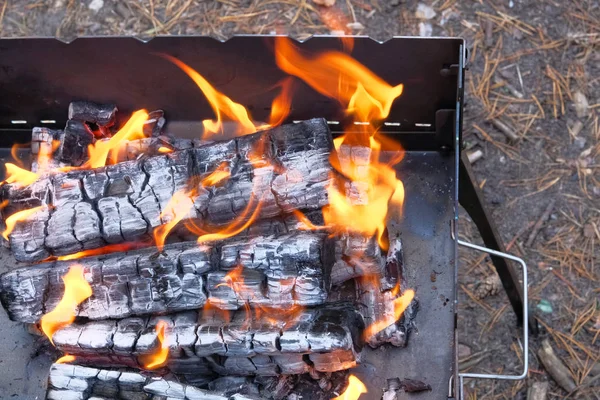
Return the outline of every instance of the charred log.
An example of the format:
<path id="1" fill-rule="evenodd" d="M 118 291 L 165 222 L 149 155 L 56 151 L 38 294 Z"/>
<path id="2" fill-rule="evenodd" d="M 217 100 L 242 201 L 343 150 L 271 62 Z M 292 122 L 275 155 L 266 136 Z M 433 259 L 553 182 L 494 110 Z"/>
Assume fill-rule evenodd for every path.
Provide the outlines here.
<path id="1" fill-rule="evenodd" d="M 328 158 L 332 145 L 331 135 L 324 119 L 315 119 L 296 124 L 286 125 L 255 134 L 173 153 L 121 163 L 93 170 L 78 170 L 49 176 L 41 179 L 29 186 L 5 185 L 0 190 L 0 199 L 9 201 L 9 205 L 1 211 L 4 218 L 16 212 L 38 206 L 44 206 L 38 212 L 18 223 L 9 238 L 12 251 L 18 261 L 37 261 L 52 255 L 63 255 L 112 243 L 135 240 L 148 236 L 154 228 L 171 220 L 173 216 L 169 211 L 160 216 L 175 192 L 189 189 L 192 178 L 208 175 L 224 163 L 231 174 L 227 181 L 216 187 L 196 187 L 198 193 L 188 217 L 212 225 L 226 225 L 239 216 L 255 196 L 261 201 L 259 218 L 264 219 L 299 209 L 314 210 L 328 204 L 327 187 L 331 170 Z M 262 161 L 253 160 L 252 151 L 257 145 L 264 148 Z"/>
<path id="2" fill-rule="evenodd" d="M 235 395 L 227 395 L 223 392 L 205 390 L 189 385 L 161 378 L 157 376 L 149 376 L 134 372 L 109 370 L 63 364 L 53 364 L 50 369 L 46 399 L 51 400 L 68 400 L 75 399 L 79 400 L 106 399 L 162 399 L 217 400 L 240 399 L 253 397 L 240 397 Z M 238 394 L 244 396 L 243 389 Z M 250 386 L 250 382 L 245 385 Z"/>
<path id="3" fill-rule="evenodd" d="M 115 104 L 102 104 L 86 101 L 77 101 L 69 103 L 68 116 L 69 120 L 92 123 L 101 126 L 110 126 L 114 124 L 116 117 L 117 108 Z"/>
<path id="4" fill-rule="evenodd" d="M 377 282 L 367 279 L 357 281 L 358 303 L 358 308 L 363 316 L 367 326 L 373 325 L 375 322 L 388 320 L 395 321 L 395 311 L 394 300 L 403 293 L 388 288 L 392 282 L 396 282 L 400 289 L 407 288 L 403 277 L 402 248 L 400 238 L 392 238 L 385 264 L 385 270 Z M 413 300 L 404 312 L 400 319 L 385 328 L 368 339 L 369 346 L 376 348 L 386 343 L 399 347 L 405 347 L 418 309 L 418 300 Z"/>
<path id="5" fill-rule="evenodd" d="M 60 145 L 57 157 L 58 161 L 68 164 L 68 165 L 79 166 L 83 164 L 87 158 L 87 154 L 88 146 L 94 143 L 95 140 L 94 135 L 88 126 L 84 122 L 73 120 L 68 120 L 64 130 L 60 138 Z"/>
<path id="6" fill-rule="evenodd" d="M 209 246 L 200 246 L 195 242 L 178 243 L 166 246 L 162 252 L 149 248 L 122 253 L 116 253 L 70 261 L 54 261 L 11 271 L 0 276 L 0 298 L 11 319 L 31 323 L 36 322 L 59 303 L 64 291 L 62 278 L 73 264 L 83 265 L 85 274 L 94 294 L 79 307 L 76 315 L 90 319 L 121 318 L 128 316 L 170 312 L 200 308 L 208 302 L 222 309 L 235 310 L 245 305 L 271 307 L 309 306 L 320 304 L 326 301 L 330 270 L 333 263 L 333 247 L 324 233 L 296 232 L 279 236 L 257 236 Z M 240 275 L 232 279 L 228 275 L 235 267 L 242 267 Z"/>
<path id="7" fill-rule="evenodd" d="M 164 117 L 164 110 L 156 110 L 149 113 L 148 119 L 145 123 L 143 128 L 143 132 L 146 137 L 156 137 L 161 135 L 164 126 L 167 120 Z"/>
<path id="8" fill-rule="evenodd" d="M 363 325 L 362 318 L 349 304 L 329 304 L 300 311 L 277 320 L 279 313 L 250 314 L 242 310 L 231 313 L 217 312 L 213 309 L 200 312 L 185 312 L 161 317 L 133 318 L 75 323 L 56 332 L 52 339 L 58 349 L 76 356 L 79 362 L 97 366 L 120 366 L 141 368 L 139 357 L 154 352 L 159 345 L 155 328 L 158 319 L 166 321 L 165 341 L 170 351 L 164 368 L 181 375 L 257 375 L 302 374 L 310 371 L 329 372 L 347 369 L 356 366 Z"/>
<path id="9" fill-rule="evenodd" d="M 42 173 L 59 166 L 58 161 L 55 160 L 54 153 L 56 150 L 54 143 L 60 140 L 63 130 L 55 130 L 44 127 L 34 127 L 32 130 L 31 153 L 31 172 Z M 42 154 L 42 166 L 38 161 L 39 154 Z"/>
<path id="10" fill-rule="evenodd" d="M 348 280 L 355 278 L 366 276 L 382 276 L 385 274 L 384 267 L 384 262 L 379 245 L 375 237 L 367 238 L 361 235 L 349 233 L 341 236 L 336 242 L 336 261 L 332 268 L 331 281 L 333 285 L 339 285 Z"/>

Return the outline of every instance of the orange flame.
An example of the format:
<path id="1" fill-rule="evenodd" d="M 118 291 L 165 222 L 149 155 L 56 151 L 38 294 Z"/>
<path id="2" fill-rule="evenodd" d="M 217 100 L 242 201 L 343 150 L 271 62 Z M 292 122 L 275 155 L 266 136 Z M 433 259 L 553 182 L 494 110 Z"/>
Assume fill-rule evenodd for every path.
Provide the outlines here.
<path id="1" fill-rule="evenodd" d="M 401 210 L 404 198 L 404 188 L 402 183 L 397 177 L 393 166 L 402 159 L 403 151 L 400 145 L 377 134 L 375 124 L 388 116 L 393 102 L 403 92 L 403 84 L 391 86 L 357 61 L 345 53 L 334 51 L 323 52 L 313 57 L 307 57 L 300 53 L 289 39 L 277 38 L 275 47 L 277 64 L 282 70 L 303 80 L 321 94 L 338 100 L 353 121 L 345 135 L 335 140 L 334 145 L 337 151 L 330 158 L 331 165 L 344 177 L 352 182 L 349 188 L 347 182 L 332 175 L 332 182 L 328 187 L 329 205 L 323 208 L 324 222 L 336 233 L 351 231 L 368 236 L 376 235 L 381 248 L 387 250 L 387 244 L 384 235 L 389 207 L 393 206 L 395 210 Z M 353 149 L 369 149 L 368 153 L 360 152 L 361 156 L 354 156 Z M 357 190 L 361 196 L 348 196 L 347 190 Z M 390 160 L 383 161 L 384 152 L 393 154 Z"/>
<path id="2" fill-rule="evenodd" d="M 203 93 L 208 101 L 218 120 L 203 120 L 204 132 L 203 138 L 207 139 L 212 137 L 216 134 L 223 134 L 223 118 L 237 122 L 237 129 L 235 133 L 240 136 L 250 134 L 256 132 L 257 128 L 252 121 L 248 112 L 241 104 L 235 102 L 228 97 L 218 91 L 200 74 L 189 66 L 178 59 L 169 55 L 163 54 L 159 55 L 177 65 L 182 70 L 193 80 Z"/>
<path id="3" fill-rule="evenodd" d="M 348 386 L 344 392 L 339 396 L 332 399 L 333 400 L 357 400 L 363 394 L 368 392 L 366 387 L 363 382 L 354 375 L 350 375 L 348 379 Z"/>
<path id="4" fill-rule="evenodd" d="M 40 146 L 37 159 L 38 169 L 36 169 L 40 172 L 46 171 L 49 169 L 50 163 L 52 159 L 53 153 L 57 150 L 60 145 L 60 140 L 53 140 L 49 147 L 47 142 L 40 143 Z"/>
<path id="5" fill-rule="evenodd" d="M 55 308 L 50 312 L 42 316 L 41 321 L 41 328 L 52 344 L 53 334 L 58 330 L 70 324 L 75 320 L 77 306 L 92 295 L 92 288 L 83 276 L 83 268 L 78 265 L 72 265 L 69 270 L 62 278 L 65 286 L 65 290 L 62 298 Z"/>
<path id="6" fill-rule="evenodd" d="M 225 282 L 216 285 L 216 287 L 220 287 L 225 286 L 229 287 L 233 290 L 235 290 L 237 284 L 242 284 L 243 286 L 244 281 L 242 277 L 243 269 L 243 265 L 239 265 L 235 267 L 235 268 L 228 272 L 224 278 Z"/>
<path id="7" fill-rule="evenodd" d="M 249 227 L 257 218 L 260 212 L 262 205 L 262 203 L 256 199 L 256 197 L 252 194 L 248 203 L 248 204 L 239 216 L 231 223 L 224 228 L 216 230 L 212 232 L 208 232 L 195 226 L 187 226 L 191 231 L 196 232 L 200 235 L 197 240 L 198 243 L 203 243 L 226 239 L 234 236 L 240 233 Z"/>
<path id="8" fill-rule="evenodd" d="M 67 354 L 64 355 L 55 361 L 55 364 L 59 364 L 68 363 L 73 361 L 77 358 L 75 356 Z"/>
<path id="9" fill-rule="evenodd" d="M 169 201 L 161 213 L 159 218 L 165 218 L 167 213 L 172 214 L 172 219 L 165 224 L 163 224 L 154 229 L 153 235 L 157 248 L 162 251 L 167 237 L 174 227 L 182 220 L 188 216 L 190 211 L 193 207 L 194 199 L 198 196 L 196 188 L 189 191 L 181 190 L 175 193 Z M 214 186 L 222 182 L 230 177 L 231 173 L 228 168 L 228 164 L 224 161 L 211 173 L 200 180 L 200 187 Z"/>
<path id="10" fill-rule="evenodd" d="M 282 124 L 288 116 L 291 109 L 293 86 L 293 79 L 289 77 L 280 82 L 281 90 L 278 96 L 272 101 L 271 111 L 269 121 L 269 126 L 274 127 Z"/>
<path id="11" fill-rule="evenodd" d="M 383 119 L 388 116 L 393 101 L 400 96 L 403 90 L 403 85 L 391 86 L 384 81 L 366 67 L 345 53 L 333 51 L 323 52 L 316 56 L 311 58 L 303 56 L 294 46 L 290 39 L 278 37 L 275 43 L 276 64 L 284 71 L 303 80 L 320 93 L 326 96 L 337 99 L 345 106 L 348 106 L 351 100 L 356 95 L 360 84 L 372 102 L 368 108 L 372 118 Z"/>
<path id="12" fill-rule="evenodd" d="M 135 242 L 133 243 L 126 243 L 112 244 L 98 248 L 85 250 L 79 252 L 61 256 L 57 256 L 56 260 L 62 261 L 78 259 L 84 257 L 100 255 L 113 253 L 118 252 L 123 252 L 135 249 L 142 247 L 145 247 L 145 243 L 141 242 Z"/>
<path id="13" fill-rule="evenodd" d="M 143 127 L 148 117 L 146 110 L 137 110 L 131 117 L 123 127 L 114 135 L 108 140 L 98 140 L 93 144 L 88 146 L 89 160 L 84 164 L 83 168 L 96 168 L 105 166 L 109 155 L 112 163 L 117 162 L 118 150 L 123 141 L 132 140 L 143 137 Z"/>
<path id="14" fill-rule="evenodd" d="M 165 331 L 167 327 L 167 323 L 163 320 L 159 320 L 156 326 L 157 338 L 159 342 L 159 347 L 154 353 L 146 355 L 140 357 L 144 369 L 150 370 L 158 368 L 164 365 L 167 359 L 168 355 L 168 346 L 165 340 Z"/>
<path id="15" fill-rule="evenodd" d="M 322 226 L 316 225 L 311 222 L 306 215 L 299 210 L 292 210 L 293 215 L 297 218 L 301 225 L 298 226 L 298 229 L 303 230 L 308 230 L 313 231 L 326 229 L 329 227 L 325 226 Z"/>
<path id="16" fill-rule="evenodd" d="M 201 180 L 201 186 L 203 187 L 214 186 L 229 178 L 231 175 L 231 171 L 229 170 L 229 166 L 227 162 L 223 162 L 212 172 Z"/>
<path id="17" fill-rule="evenodd" d="M 31 144 L 29 144 L 16 143 L 12 145 L 11 150 L 11 155 L 13 159 L 18 166 L 23 168 L 24 167 L 24 163 L 23 162 L 19 157 L 19 149 L 25 148 L 29 148 Z"/>
<path id="18" fill-rule="evenodd" d="M 159 251 L 162 251 L 167 237 L 173 228 L 183 219 L 188 216 L 190 211 L 193 207 L 194 199 L 196 195 L 194 190 L 190 191 L 180 190 L 173 195 L 163 210 L 160 214 L 160 219 L 165 218 L 167 213 L 172 215 L 172 219 L 168 222 L 159 226 L 154 229 L 153 234 L 154 240 Z"/>
<path id="19" fill-rule="evenodd" d="M 39 175 L 33 172 L 24 169 L 12 163 L 5 163 L 6 170 L 6 174 L 7 178 L 2 182 L 9 184 L 16 183 L 20 186 L 27 186 L 35 182 L 39 177 Z"/>
<path id="20" fill-rule="evenodd" d="M 414 291 L 409 289 L 404 292 L 403 294 L 393 300 L 394 316 L 390 315 L 375 322 L 366 328 L 364 332 L 364 337 L 366 341 L 367 341 L 378 333 L 394 323 L 399 320 L 406 309 L 410 304 L 414 297 Z"/>
<path id="21" fill-rule="evenodd" d="M 28 217 L 44 207 L 45 206 L 38 206 L 33 208 L 20 211 L 13 214 L 6 218 L 5 222 L 6 228 L 1 235 L 8 241 L 9 240 L 8 235 L 13 231 L 15 226 L 17 222 L 27 219 Z"/>

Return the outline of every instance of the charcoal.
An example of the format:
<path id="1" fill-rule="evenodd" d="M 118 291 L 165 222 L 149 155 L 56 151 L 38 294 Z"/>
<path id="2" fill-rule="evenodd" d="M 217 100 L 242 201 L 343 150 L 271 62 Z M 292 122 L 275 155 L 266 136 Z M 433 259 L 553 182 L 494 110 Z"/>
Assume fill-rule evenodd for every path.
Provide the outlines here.
<path id="1" fill-rule="evenodd" d="M 272 218 L 298 209 L 309 210 L 319 209 L 328 203 L 327 190 L 330 178 L 329 154 L 332 148 L 331 134 L 324 120 L 315 119 L 296 124 L 287 125 L 223 142 L 217 142 L 157 156 L 140 158 L 92 170 L 78 170 L 46 176 L 29 186 L 4 185 L 0 190 L 0 200 L 8 200 L 10 205 L 2 211 L 2 217 L 6 218 L 15 212 L 43 205 L 45 212 L 38 212 L 19 222 L 9 236 L 12 252 L 18 261 L 32 262 L 41 260 L 49 255 L 60 256 L 84 249 L 97 248 L 109 243 L 116 243 L 148 237 L 156 227 L 170 221 L 173 217 L 172 212 L 161 213 L 176 192 L 191 189 L 190 184 L 199 192 L 186 220 L 204 228 L 228 225 L 239 218 L 251 201 L 262 202 L 258 219 Z M 193 182 L 223 166 L 232 173 L 229 178 L 215 186 L 205 188 Z M 258 161 L 251 152 L 262 146 L 264 158 Z M 57 223 L 46 226 L 54 214 L 58 214 Z M 57 203 L 56 199 L 65 197 L 67 191 L 70 200 Z M 87 235 L 95 238 L 91 241 L 77 239 Z M 61 185 L 65 182 L 72 182 L 72 187 L 66 188 Z M 68 151 L 79 151 L 77 145 Z M 48 239 L 60 235 L 60 240 Z M 91 225 L 86 221 L 98 221 Z M 78 223 L 80 218 L 86 222 Z M 73 153 L 66 158 L 72 159 Z"/>
<path id="2" fill-rule="evenodd" d="M 280 374 L 301 374 L 311 371 L 332 372 L 355 367 L 361 343 L 362 318 L 351 305 L 335 303 L 304 310 L 290 320 L 277 319 L 277 314 L 252 316 L 242 309 L 231 314 L 207 310 L 200 312 L 191 311 L 158 317 L 128 318 L 119 320 L 76 322 L 56 332 L 53 337 L 54 343 L 59 350 L 77 357 L 78 362 L 96 366 L 118 366 L 141 368 L 139 357 L 154 352 L 159 344 L 155 328 L 159 320 L 166 321 L 165 340 L 169 353 L 165 368 L 176 374 L 192 374 L 208 376 L 215 374 L 247 376 L 256 375 L 276 376 Z M 275 345 L 270 349 L 255 343 L 255 334 L 259 330 L 273 332 Z M 302 337 L 307 345 L 302 347 L 276 346 L 279 341 L 283 342 L 292 332 L 294 337 Z"/>
<path id="3" fill-rule="evenodd" d="M 11 319 L 30 323 L 37 322 L 43 314 L 53 309 L 62 298 L 64 287 L 61 277 L 74 265 L 83 265 L 85 277 L 92 287 L 93 295 L 81 304 L 76 315 L 94 320 L 196 309 L 205 305 L 207 301 L 222 309 L 234 310 L 245 306 L 278 307 L 307 306 L 321 304 L 326 301 L 330 268 L 333 261 L 333 248 L 325 233 L 294 232 L 279 236 L 255 236 L 212 246 L 199 246 L 195 241 L 167 245 L 160 253 L 155 247 L 68 261 L 53 261 L 10 271 L 0 276 L 0 298 Z M 232 282 L 228 276 L 236 266 L 241 266 L 241 277 Z"/>
<path id="4" fill-rule="evenodd" d="M 64 130 L 60 138 L 60 145 L 57 157 L 58 161 L 63 162 L 69 165 L 78 166 L 82 165 L 87 158 L 88 146 L 94 143 L 94 135 L 87 125 L 83 122 L 74 120 L 68 120 Z"/>
<path id="5" fill-rule="evenodd" d="M 86 122 L 96 124 L 100 126 L 110 126 L 114 124 L 116 116 L 117 108 L 115 104 L 102 104 L 86 101 L 77 101 L 69 103 L 68 116 L 69 120 L 73 120 L 81 122 Z"/>

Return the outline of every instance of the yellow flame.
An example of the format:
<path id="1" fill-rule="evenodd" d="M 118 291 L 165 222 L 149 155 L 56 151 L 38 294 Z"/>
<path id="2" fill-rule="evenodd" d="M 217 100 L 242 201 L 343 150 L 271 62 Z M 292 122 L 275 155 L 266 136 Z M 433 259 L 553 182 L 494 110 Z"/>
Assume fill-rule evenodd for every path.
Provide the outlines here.
<path id="1" fill-rule="evenodd" d="M 150 370 L 158 368 L 164 365 L 167 359 L 168 355 L 168 346 L 165 340 L 165 331 L 167 327 L 167 323 L 163 320 L 159 320 L 156 326 L 157 338 L 159 342 L 159 346 L 156 351 L 151 354 L 141 356 L 141 360 L 144 369 Z"/>
<path id="2" fill-rule="evenodd" d="M 392 317 L 391 315 L 376 321 L 365 329 L 364 333 L 364 337 L 367 341 L 374 336 L 389 326 L 395 323 L 399 320 L 406 309 L 414 298 L 414 290 L 407 290 L 401 295 L 393 300 L 394 314 Z"/>
<path id="3" fill-rule="evenodd" d="M 290 113 L 292 101 L 293 79 L 289 77 L 280 82 L 281 90 L 278 96 L 274 99 L 272 103 L 270 116 L 268 125 L 272 127 L 281 125 Z"/>
<path id="4" fill-rule="evenodd" d="M 158 148 L 158 152 L 162 154 L 165 154 L 173 152 L 173 150 L 167 147 L 162 146 Z"/>
<path id="5" fill-rule="evenodd" d="M 366 387 L 363 382 L 354 375 L 350 375 L 348 379 L 348 386 L 344 392 L 339 396 L 332 399 L 333 400 L 357 400 L 363 394 L 368 392 Z"/>
<path id="6" fill-rule="evenodd" d="M 161 54 L 162 57 L 170 61 L 176 65 L 182 70 L 193 80 L 203 93 L 208 101 L 216 116 L 217 120 L 204 120 L 203 124 L 205 131 L 203 138 L 209 138 L 217 134 L 223 134 L 223 119 L 226 118 L 237 123 L 237 128 L 236 135 L 244 135 L 256 132 L 256 127 L 252 121 L 248 112 L 241 104 L 235 102 L 228 97 L 218 91 L 199 73 L 178 59 L 169 55 Z"/>
<path id="7" fill-rule="evenodd" d="M 123 127 L 114 135 L 108 140 L 97 140 L 95 143 L 88 146 L 89 159 L 82 168 L 90 169 L 105 166 L 110 154 L 112 163 L 117 162 L 118 150 L 123 141 L 133 140 L 143 137 L 143 127 L 148 118 L 148 113 L 144 110 L 137 110 L 131 117 Z"/>
<path id="8" fill-rule="evenodd" d="M 88 298 L 92 295 L 92 288 L 83 276 L 83 268 L 78 265 L 72 265 L 69 270 L 62 278 L 65 286 L 65 290 L 62 298 L 55 308 L 50 312 L 41 317 L 41 329 L 53 344 L 52 335 L 58 330 L 72 323 L 75 319 L 78 305 Z"/>
<path id="9" fill-rule="evenodd" d="M 6 218 L 5 222 L 6 228 L 1 235 L 5 238 L 3 239 L 9 240 L 8 235 L 13 231 L 16 224 L 18 222 L 26 219 L 33 214 L 45 206 L 38 206 L 33 208 L 20 211 L 13 214 Z"/>
<path id="10" fill-rule="evenodd" d="M 3 182 L 10 184 L 15 183 L 21 186 L 27 186 L 35 182 L 39 177 L 39 175 L 33 172 L 24 169 L 12 163 L 5 163 L 6 173 L 6 178 Z"/>
<path id="11" fill-rule="evenodd" d="M 75 361 L 76 357 L 72 355 L 66 354 L 64 355 L 55 361 L 56 364 L 60 364 L 67 363 L 74 361 Z"/>

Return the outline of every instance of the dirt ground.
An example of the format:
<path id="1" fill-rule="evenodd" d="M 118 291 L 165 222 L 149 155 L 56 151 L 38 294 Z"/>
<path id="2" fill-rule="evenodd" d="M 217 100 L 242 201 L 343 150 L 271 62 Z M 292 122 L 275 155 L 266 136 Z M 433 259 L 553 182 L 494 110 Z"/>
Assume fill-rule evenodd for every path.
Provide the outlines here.
<path id="1" fill-rule="evenodd" d="M 515 382 L 467 381 L 465 389 L 469 399 L 527 398 L 527 389 L 534 382 L 549 382 L 548 399 L 566 398 L 567 392 L 551 378 L 537 356 L 541 341 L 546 338 L 568 369 L 568 377 L 576 388 L 567 398 L 600 399 L 600 393 L 600 367 L 600 250 L 600 52 L 600 2 L 596 0 L 520 0 L 422 1 L 426 8 L 411 0 L 330 0 L 332 7 L 320 7 L 312 0 L 169 0 L 87 1 L 61 0 L 37 1 L 0 0 L 0 35 L 4 37 L 27 36 L 57 36 L 67 40 L 82 35 L 133 35 L 147 38 L 159 34 L 189 35 L 194 34 L 210 35 L 222 39 L 237 33 L 286 33 L 299 38 L 335 31 L 372 36 L 381 40 L 397 35 L 459 36 L 466 38 L 471 56 L 466 83 L 464 142 L 468 154 L 482 156 L 472 163 L 488 205 L 511 252 L 526 259 L 529 265 L 530 309 L 538 314 L 542 330 L 540 336 L 531 338 L 529 379 Z M 460 277 L 459 352 L 462 370 L 493 373 L 517 373 L 522 366 L 522 346 L 506 296 L 499 289 L 490 259 L 467 251 L 461 253 Z M 461 237 L 479 243 L 478 234 L 466 215 L 461 216 Z M 550 203 L 555 202 L 534 239 L 529 241 L 532 229 Z"/>

